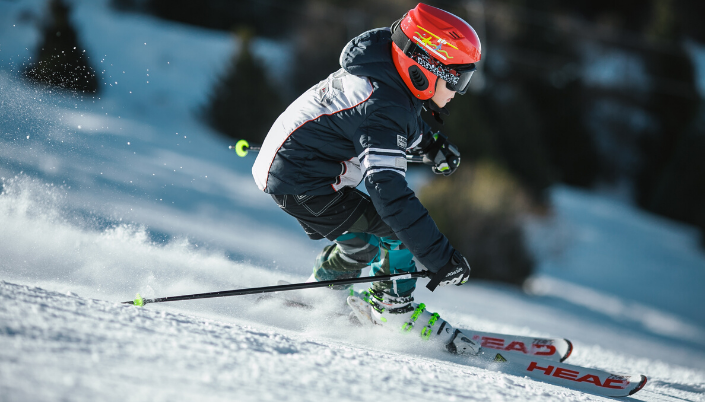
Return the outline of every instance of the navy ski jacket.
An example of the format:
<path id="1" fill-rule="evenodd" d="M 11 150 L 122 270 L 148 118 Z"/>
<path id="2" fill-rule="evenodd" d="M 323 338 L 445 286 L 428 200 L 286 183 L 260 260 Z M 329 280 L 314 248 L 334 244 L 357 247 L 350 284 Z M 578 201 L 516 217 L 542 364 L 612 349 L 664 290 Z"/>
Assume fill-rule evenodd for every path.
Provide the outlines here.
<path id="1" fill-rule="evenodd" d="M 345 187 L 356 187 L 363 179 L 375 209 L 418 260 L 430 271 L 436 272 L 449 261 L 454 251 L 448 240 L 439 230 L 427 211 L 407 184 L 405 177 L 407 166 L 406 151 L 420 143 L 423 135 L 431 135 L 429 126 L 421 119 L 422 101 L 414 98 L 395 68 L 391 54 L 391 34 L 389 28 L 380 28 L 363 33 L 349 42 L 341 52 L 340 63 L 342 68 L 304 93 L 275 121 L 266 138 L 252 170 L 258 188 L 270 194 L 315 195 L 331 194 Z"/>

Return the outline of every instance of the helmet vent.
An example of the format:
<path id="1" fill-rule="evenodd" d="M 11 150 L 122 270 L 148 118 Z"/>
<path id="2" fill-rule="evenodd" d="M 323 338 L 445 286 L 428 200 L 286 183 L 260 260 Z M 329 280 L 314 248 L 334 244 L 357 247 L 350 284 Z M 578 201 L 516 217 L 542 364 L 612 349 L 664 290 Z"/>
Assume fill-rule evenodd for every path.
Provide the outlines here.
<path id="1" fill-rule="evenodd" d="M 425 90 L 428 86 L 428 81 L 423 73 L 418 66 L 412 65 L 409 69 L 409 75 L 412 83 L 417 90 Z"/>
<path id="2" fill-rule="evenodd" d="M 454 31 L 448 31 L 450 32 L 445 32 L 452 38 L 458 40 L 462 38 L 463 37 L 456 32 Z"/>

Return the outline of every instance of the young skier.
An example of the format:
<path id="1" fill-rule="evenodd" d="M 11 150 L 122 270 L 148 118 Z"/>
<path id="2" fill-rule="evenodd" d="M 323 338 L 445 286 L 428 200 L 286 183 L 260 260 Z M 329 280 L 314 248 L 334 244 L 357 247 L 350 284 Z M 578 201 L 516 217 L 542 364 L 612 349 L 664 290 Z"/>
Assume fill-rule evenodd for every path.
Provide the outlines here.
<path id="1" fill-rule="evenodd" d="M 420 116 L 422 109 L 429 110 L 437 120 L 448 111 L 444 108 L 457 93 L 464 94 L 480 56 L 480 41 L 472 27 L 454 14 L 423 4 L 419 4 L 388 28 L 375 29 L 361 34 L 346 45 L 339 59 L 342 68 L 301 95 L 273 124 L 252 169 L 258 187 L 271 195 L 283 210 L 297 219 L 311 239 L 329 239 L 335 243 L 325 247 L 316 260 L 311 281 L 359 277 L 363 268 L 371 266 L 371 276 L 417 271 L 413 256 L 434 275 L 427 286 L 432 291 L 439 285 L 461 285 L 469 279 L 470 267 L 466 259 L 450 245 L 406 182 L 407 154 L 422 155 L 435 173 L 450 175 L 458 168 L 460 157 L 456 147 L 442 133 L 433 133 Z M 437 315 L 427 312 L 424 305 L 413 303 L 416 278 L 390 282 L 374 282 L 365 298 L 368 303 L 368 318 L 380 325 L 410 330 L 416 327 L 424 338 L 437 337 L 452 348 L 476 353 L 479 346 L 455 339 L 457 332 Z M 364 180 L 369 196 L 355 188 Z M 348 303 L 359 313 L 360 306 L 348 299 Z"/>

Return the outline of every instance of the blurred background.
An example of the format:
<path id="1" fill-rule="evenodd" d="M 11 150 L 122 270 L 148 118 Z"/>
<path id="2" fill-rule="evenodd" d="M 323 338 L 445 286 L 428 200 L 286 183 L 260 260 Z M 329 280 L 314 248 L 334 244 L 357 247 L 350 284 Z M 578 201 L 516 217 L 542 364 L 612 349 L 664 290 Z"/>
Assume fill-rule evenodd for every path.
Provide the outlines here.
<path id="1" fill-rule="evenodd" d="M 272 388 L 265 355 L 281 355 L 284 363 L 310 359 L 285 345 L 342 342 L 345 352 L 332 354 L 356 366 L 374 350 L 395 346 L 330 319 L 323 290 L 314 296 L 321 310 L 285 309 L 278 303 L 256 303 L 256 295 L 161 304 L 149 311 L 118 306 L 138 293 L 149 298 L 305 281 L 325 241 L 313 241 L 252 180 L 253 154 L 238 158 L 228 147 L 238 137 L 258 143 L 284 108 L 304 91 L 338 69 L 339 52 L 351 38 L 368 29 L 388 26 L 417 4 L 407 0 L 0 0 L 0 317 L 0 361 L 0 401 L 4 387 L 24 400 L 95 399 L 96 392 L 131 395 L 138 389 L 167 401 L 172 393 L 214 395 Z M 428 2 L 468 20 L 482 39 L 482 58 L 467 95 L 454 97 L 443 126 L 434 125 L 460 147 L 464 163 L 452 177 L 435 176 L 427 166 L 411 166 L 405 178 L 453 245 L 471 260 L 471 280 L 462 287 L 452 286 L 430 293 L 421 279 L 413 296 L 459 328 L 571 339 L 576 347 L 571 359 L 575 364 L 649 376 L 645 400 L 702 400 L 705 381 L 705 48 L 704 0 L 444 0 Z M 573 394 L 482 375 L 474 377 L 483 395 L 571 398 Z M 117 331 L 116 323 L 146 333 L 160 327 L 180 340 L 164 349 L 125 348 L 122 339 L 140 343 L 135 331 Z M 330 377 L 330 365 L 294 380 L 293 399 L 330 392 L 316 377 Z M 215 345 L 208 327 L 190 325 L 212 319 L 234 326 Z M 219 361 L 193 377 L 194 352 Z M 335 375 L 331 379 L 368 393 L 370 387 Z M 350 359 L 351 346 L 362 342 L 364 357 Z M 424 396 L 427 388 L 412 387 L 410 392 Z M 197 332 L 209 339 L 193 343 Z"/>
<path id="2" fill-rule="evenodd" d="M 449 178 L 426 177 L 418 193 L 442 231 L 471 262 L 474 277 L 522 285 L 535 269 L 535 255 L 528 244 L 526 225 L 536 219 L 549 219 L 554 213 L 550 189 L 562 184 L 608 197 L 700 230 L 700 248 L 705 246 L 705 110 L 702 99 L 705 92 L 705 2 L 693 0 L 573 0 L 441 0 L 427 3 L 454 13 L 472 24 L 482 40 L 482 58 L 468 94 L 454 98 L 443 127 L 427 119 L 460 146 L 464 168 Z M 347 41 L 365 30 L 387 26 L 417 4 L 411 0 L 266 0 L 109 0 L 111 12 L 127 15 L 142 15 L 230 34 L 239 45 L 207 90 L 207 97 L 190 111 L 224 138 L 241 138 L 244 132 L 252 142 L 260 142 L 277 116 L 301 93 L 338 68 L 338 55 Z M 33 2 L 19 13 L 17 22 L 38 27 L 37 47 L 31 58 L 12 62 L 13 70 L 25 79 L 85 95 L 98 96 L 107 81 L 97 61 L 104 55 L 87 53 L 83 38 L 72 24 L 72 1 Z M 252 48 L 251 42 L 265 39 L 267 44 Z M 4 3 L 21 4 L 19 0 L 0 0 Z"/>

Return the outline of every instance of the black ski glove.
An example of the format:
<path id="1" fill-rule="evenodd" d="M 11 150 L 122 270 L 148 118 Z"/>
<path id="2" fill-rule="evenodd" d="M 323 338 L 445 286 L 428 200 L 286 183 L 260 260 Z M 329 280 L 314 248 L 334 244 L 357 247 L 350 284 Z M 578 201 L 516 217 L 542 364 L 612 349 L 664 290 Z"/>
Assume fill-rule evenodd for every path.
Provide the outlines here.
<path id="1" fill-rule="evenodd" d="M 458 251 L 455 251 L 449 262 L 436 273 L 432 276 L 426 287 L 433 292 L 437 286 L 443 286 L 452 284 L 459 286 L 467 282 L 469 278 L 471 269 L 465 257 L 461 255 Z"/>
<path id="2" fill-rule="evenodd" d="M 431 137 L 431 141 L 424 145 L 423 149 L 424 163 L 431 165 L 434 173 L 449 176 L 457 169 L 460 163 L 460 154 L 456 146 L 452 144 L 444 134 L 437 132 Z"/>

